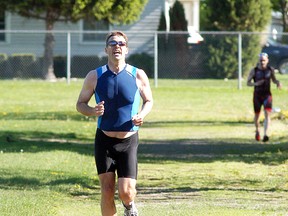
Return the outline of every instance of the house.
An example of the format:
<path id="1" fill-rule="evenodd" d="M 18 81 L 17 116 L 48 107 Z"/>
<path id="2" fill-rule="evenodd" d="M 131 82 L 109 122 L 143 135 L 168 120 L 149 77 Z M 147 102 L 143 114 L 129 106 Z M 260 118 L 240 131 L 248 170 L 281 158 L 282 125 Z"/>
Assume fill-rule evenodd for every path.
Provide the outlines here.
<path id="1" fill-rule="evenodd" d="M 67 56 L 67 41 L 68 40 L 67 32 L 70 32 L 71 46 L 71 56 L 76 55 L 96 55 L 101 56 L 105 55 L 103 43 L 106 33 L 95 34 L 93 31 L 109 31 L 113 29 L 118 29 L 126 32 L 129 38 L 129 43 L 130 53 L 136 53 L 147 52 L 153 55 L 155 30 L 157 31 L 162 10 L 167 12 L 175 0 L 149 0 L 139 20 L 131 25 L 115 26 L 110 26 L 106 23 L 102 22 L 97 22 L 93 26 L 83 20 L 76 23 L 65 23 L 59 22 L 55 24 L 54 33 L 55 38 L 54 55 L 63 56 Z M 7 13 L 0 15 L 0 31 L 5 30 L 0 33 L 0 52 L 9 55 L 16 53 L 33 53 L 37 56 L 43 56 L 44 48 L 45 24 L 43 20 L 27 19 L 15 14 Z M 199 5 L 200 0 L 178 0 L 183 4 L 189 28 L 198 31 L 199 29 Z"/>

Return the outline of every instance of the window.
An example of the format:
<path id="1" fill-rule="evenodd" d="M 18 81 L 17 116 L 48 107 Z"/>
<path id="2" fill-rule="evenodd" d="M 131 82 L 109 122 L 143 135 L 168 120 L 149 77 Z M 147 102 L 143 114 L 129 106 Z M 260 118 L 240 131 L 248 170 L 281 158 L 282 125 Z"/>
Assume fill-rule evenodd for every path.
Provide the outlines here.
<path id="1" fill-rule="evenodd" d="M 4 11 L 0 11 L 0 30 L 5 30 L 5 13 Z M 5 41 L 5 33 L 1 32 L 0 35 L 0 41 Z"/>
<path id="2" fill-rule="evenodd" d="M 86 31 L 108 31 L 109 29 L 109 24 L 107 20 L 95 21 L 97 20 L 84 20 L 83 23 L 83 30 Z M 91 33 L 87 32 L 89 33 L 83 33 L 83 41 L 86 42 L 95 42 L 99 41 L 103 42 L 105 40 L 106 34 L 107 33 Z"/>

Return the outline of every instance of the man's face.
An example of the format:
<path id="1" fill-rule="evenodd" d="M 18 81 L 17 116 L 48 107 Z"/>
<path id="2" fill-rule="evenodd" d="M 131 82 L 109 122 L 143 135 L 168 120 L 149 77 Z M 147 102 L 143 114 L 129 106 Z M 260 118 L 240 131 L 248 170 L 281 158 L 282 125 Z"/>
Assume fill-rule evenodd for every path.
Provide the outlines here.
<path id="1" fill-rule="evenodd" d="M 265 69 L 266 68 L 269 61 L 267 56 L 261 56 L 259 59 L 259 61 L 261 68 Z"/>
<path id="2" fill-rule="evenodd" d="M 126 54 L 128 54 L 128 47 L 127 47 L 125 39 L 121 36 L 111 36 L 107 42 L 105 50 L 106 54 L 107 52 L 108 58 L 116 59 L 118 60 L 125 59 Z"/>

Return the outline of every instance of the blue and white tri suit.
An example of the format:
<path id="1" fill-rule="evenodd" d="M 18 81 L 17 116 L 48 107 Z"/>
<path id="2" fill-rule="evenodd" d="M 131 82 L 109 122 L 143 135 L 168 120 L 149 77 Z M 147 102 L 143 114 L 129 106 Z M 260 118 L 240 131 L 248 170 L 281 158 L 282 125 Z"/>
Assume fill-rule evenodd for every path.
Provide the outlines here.
<path id="1" fill-rule="evenodd" d="M 97 84 L 95 92 L 95 97 L 97 103 L 104 101 L 104 105 L 105 109 L 104 114 L 98 118 L 98 128 L 105 131 L 134 131 L 138 130 L 138 127 L 133 125 L 131 117 L 138 113 L 140 101 L 140 95 L 139 90 L 136 83 L 136 78 L 137 68 L 128 64 L 127 63 L 123 70 L 116 74 L 111 71 L 107 65 L 105 65 L 96 69 L 97 75 Z"/>
<path id="2" fill-rule="evenodd" d="M 96 104 L 104 100 L 104 114 L 98 118 L 98 122 L 95 140 L 95 160 L 98 174 L 117 171 L 118 177 L 121 177 L 137 179 L 138 168 L 137 157 L 138 143 L 139 145 L 138 131 L 139 127 L 134 125 L 131 118 L 138 113 L 141 98 L 139 90 L 136 83 L 136 78 L 137 68 L 128 64 L 126 64 L 125 68 L 117 74 L 112 72 L 107 65 L 105 65 L 96 69 L 97 77 L 97 83 L 95 91 Z M 107 136 L 103 131 L 135 131 L 137 132 L 128 138 L 120 139 Z"/>

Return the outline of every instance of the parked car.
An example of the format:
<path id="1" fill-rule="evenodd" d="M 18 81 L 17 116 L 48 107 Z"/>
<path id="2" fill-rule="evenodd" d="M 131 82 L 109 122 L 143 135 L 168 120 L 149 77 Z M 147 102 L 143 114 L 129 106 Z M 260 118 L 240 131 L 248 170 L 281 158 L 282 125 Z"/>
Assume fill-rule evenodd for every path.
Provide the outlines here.
<path id="1" fill-rule="evenodd" d="M 269 56 L 269 64 L 273 67 L 277 69 L 278 69 L 281 74 L 288 74 L 288 45 L 282 44 L 275 41 L 269 39 L 265 45 L 262 49 L 262 52 L 264 52 L 268 54 Z"/>

